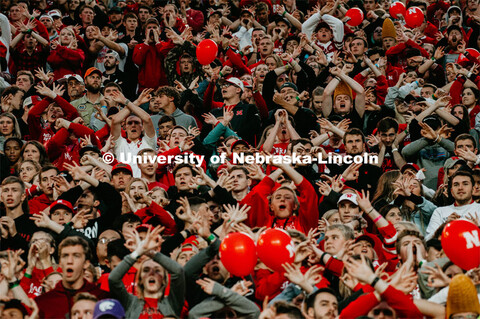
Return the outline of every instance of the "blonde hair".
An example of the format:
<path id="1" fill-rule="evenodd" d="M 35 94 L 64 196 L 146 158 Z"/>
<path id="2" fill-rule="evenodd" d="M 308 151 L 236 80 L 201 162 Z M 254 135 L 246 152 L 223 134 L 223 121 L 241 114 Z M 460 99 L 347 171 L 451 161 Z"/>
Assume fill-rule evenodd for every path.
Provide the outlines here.
<path id="1" fill-rule="evenodd" d="M 145 298 L 144 293 L 145 288 L 142 282 L 142 271 L 143 267 L 146 262 L 151 260 L 158 264 L 162 269 L 163 271 L 163 284 L 160 288 L 161 293 L 162 291 L 162 297 L 160 298 L 163 298 L 165 289 L 166 289 L 168 282 L 168 273 L 164 267 L 152 259 L 148 258 L 142 262 L 137 272 L 136 271 L 135 279 L 137 291 L 136 290 L 137 295 L 140 299 L 144 299 Z"/>
<path id="2" fill-rule="evenodd" d="M 394 199 L 393 193 L 395 190 L 393 183 L 403 174 L 398 170 L 393 170 L 383 173 L 378 181 L 378 185 L 376 191 L 372 200 L 372 204 L 381 199 L 384 198 L 389 202 Z"/>

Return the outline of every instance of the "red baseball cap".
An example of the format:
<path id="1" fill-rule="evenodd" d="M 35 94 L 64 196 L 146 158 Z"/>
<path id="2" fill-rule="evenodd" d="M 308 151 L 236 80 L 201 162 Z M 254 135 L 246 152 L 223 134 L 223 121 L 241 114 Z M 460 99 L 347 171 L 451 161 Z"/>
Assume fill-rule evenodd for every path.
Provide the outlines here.
<path id="1" fill-rule="evenodd" d="M 122 162 L 118 163 L 112 168 L 111 174 L 113 175 L 117 172 L 115 171 L 124 170 L 128 171 L 133 177 L 133 171 L 130 165 L 129 164 L 121 163 Z"/>
<path id="2" fill-rule="evenodd" d="M 75 214 L 75 212 L 71 203 L 70 202 L 65 200 L 59 199 L 51 204 L 50 207 L 50 212 L 52 212 L 56 209 L 61 207 L 64 208 L 68 209 L 72 214 Z"/>
<path id="3" fill-rule="evenodd" d="M 401 169 L 400 168 L 401 173 L 404 173 L 406 169 L 410 168 L 416 171 L 416 172 L 420 171 L 420 167 L 417 164 L 413 163 L 407 163 L 403 165 Z"/>
<path id="4" fill-rule="evenodd" d="M 251 147 L 247 141 L 240 139 L 238 140 L 233 143 L 232 142 L 231 148 L 231 152 L 234 148 L 234 147 L 241 144 L 247 146 L 245 147 L 249 148 Z"/>

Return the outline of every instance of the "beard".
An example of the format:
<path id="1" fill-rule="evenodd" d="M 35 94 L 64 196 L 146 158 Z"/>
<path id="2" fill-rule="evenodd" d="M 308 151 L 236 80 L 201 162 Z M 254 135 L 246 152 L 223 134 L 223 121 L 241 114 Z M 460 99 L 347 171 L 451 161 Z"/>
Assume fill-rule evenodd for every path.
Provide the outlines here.
<path id="1" fill-rule="evenodd" d="M 87 84 L 86 82 L 85 86 L 88 91 L 95 94 L 100 92 L 101 86 L 99 86 L 97 87 L 90 84 Z"/>

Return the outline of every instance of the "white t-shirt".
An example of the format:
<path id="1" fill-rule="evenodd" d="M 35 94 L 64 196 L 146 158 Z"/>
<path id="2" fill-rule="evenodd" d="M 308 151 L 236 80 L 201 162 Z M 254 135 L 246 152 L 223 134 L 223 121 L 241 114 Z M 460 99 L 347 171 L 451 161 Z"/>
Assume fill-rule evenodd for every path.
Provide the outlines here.
<path id="1" fill-rule="evenodd" d="M 145 135 L 140 139 L 136 142 L 129 142 L 124 138 L 121 135 L 115 142 L 114 152 L 117 160 L 130 165 L 133 171 L 133 177 L 141 178 L 141 172 L 134 158 L 138 153 L 142 149 L 150 148 L 156 150 L 157 143 L 157 138 L 156 133 L 154 137 L 149 137 Z"/>
<path id="2" fill-rule="evenodd" d="M 463 220 L 468 215 L 475 216 L 480 219 L 480 204 L 474 202 L 474 203 L 462 206 L 456 206 L 453 204 L 449 206 L 438 207 L 433 213 L 426 231 L 426 240 L 431 239 L 435 232 L 448 218 L 451 214 L 455 213 L 459 215 Z"/>

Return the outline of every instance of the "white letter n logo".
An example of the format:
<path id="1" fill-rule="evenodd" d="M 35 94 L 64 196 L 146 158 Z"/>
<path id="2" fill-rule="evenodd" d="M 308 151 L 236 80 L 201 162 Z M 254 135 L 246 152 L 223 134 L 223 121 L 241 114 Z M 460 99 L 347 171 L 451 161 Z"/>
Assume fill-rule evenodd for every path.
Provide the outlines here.
<path id="1" fill-rule="evenodd" d="M 479 231 L 475 230 L 471 232 L 464 232 L 463 235 L 467 243 L 467 249 L 473 248 L 473 246 L 480 247 L 480 241 L 479 237 L 478 232 Z"/>

